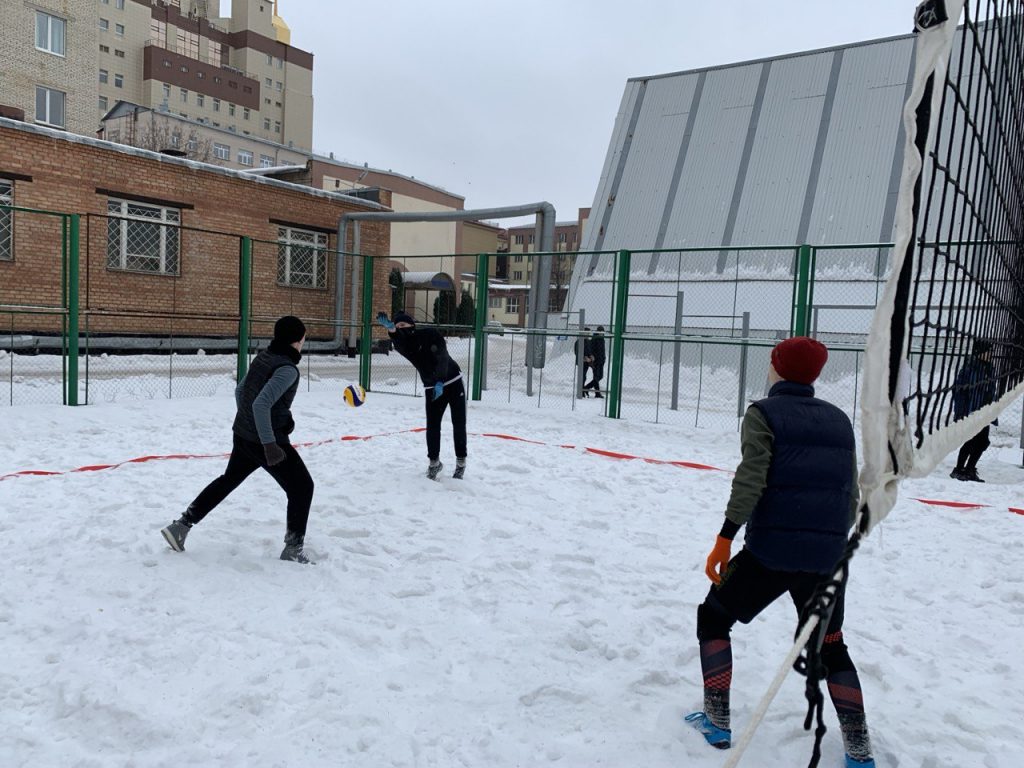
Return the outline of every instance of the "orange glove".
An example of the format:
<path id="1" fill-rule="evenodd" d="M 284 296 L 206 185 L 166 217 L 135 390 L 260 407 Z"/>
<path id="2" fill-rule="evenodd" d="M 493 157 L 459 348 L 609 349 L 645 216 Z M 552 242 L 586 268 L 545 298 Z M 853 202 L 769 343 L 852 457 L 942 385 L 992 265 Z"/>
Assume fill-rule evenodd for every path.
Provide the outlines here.
<path id="1" fill-rule="evenodd" d="M 724 538 L 723 536 L 719 535 L 713 548 L 706 561 L 706 574 L 711 581 L 716 585 L 720 584 L 725 573 L 730 557 L 732 540 Z"/>

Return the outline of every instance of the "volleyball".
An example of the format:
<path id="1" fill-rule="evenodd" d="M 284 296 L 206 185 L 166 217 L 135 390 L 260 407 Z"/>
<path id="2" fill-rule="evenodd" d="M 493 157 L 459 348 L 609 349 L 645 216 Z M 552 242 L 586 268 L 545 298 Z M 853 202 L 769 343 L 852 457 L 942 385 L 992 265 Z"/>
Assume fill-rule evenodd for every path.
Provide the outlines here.
<path id="1" fill-rule="evenodd" d="M 350 384 L 344 389 L 343 398 L 346 404 L 352 407 L 358 407 L 364 404 L 366 397 L 366 393 L 363 387 L 357 384 Z"/>

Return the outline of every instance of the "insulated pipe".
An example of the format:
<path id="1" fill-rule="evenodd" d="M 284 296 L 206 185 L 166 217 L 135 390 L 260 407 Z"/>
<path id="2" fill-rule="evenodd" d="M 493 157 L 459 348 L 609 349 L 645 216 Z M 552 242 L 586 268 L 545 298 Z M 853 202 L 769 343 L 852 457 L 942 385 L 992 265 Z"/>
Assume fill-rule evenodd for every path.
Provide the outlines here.
<path id="1" fill-rule="evenodd" d="M 344 314 L 343 300 L 344 292 L 344 246 L 347 241 L 348 221 L 355 222 L 353 253 L 359 254 L 359 221 L 416 222 L 477 220 L 492 218 L 507 218 L 535 214 L 541 216 L 541 249 L 547 253 L 554 249 L 555 209 L 550 202 L 539 202 L 524 205 L 460 211 L 418 212 L 346 212 L 339 217 L 337 232 L 339 254 L 338 261 L 338 290 L 335 306 L 337 328 L 334 341 L 340 345 L 342 341 L 341 326 Z M 353 255 L 352 264 L 353 272 L 350 303 L 350 313 L 352 328 L 357 325 L 356 307 L 358 299 L 357 259 Z M 550 279 L 551 259 L 549 255 L 542 262 L 541 270 Z M 550 280 L 544 281 L 545 310 Z M 351 347 L 353 339 L 345 334 L 345 347 Z M 546 261 L 546 272 L 543 265 Z"/>

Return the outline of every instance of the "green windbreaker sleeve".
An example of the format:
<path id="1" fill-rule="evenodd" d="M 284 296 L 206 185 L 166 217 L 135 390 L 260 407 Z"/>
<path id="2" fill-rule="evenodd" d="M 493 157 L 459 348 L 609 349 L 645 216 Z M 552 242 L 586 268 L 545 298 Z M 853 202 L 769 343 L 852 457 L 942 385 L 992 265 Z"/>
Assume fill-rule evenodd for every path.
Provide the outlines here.
<path id="1" fill-rule="evenodd" d="M 743 525 L 748 522 L 767 484 L 767 475 L 772 457 L 773 434 L 762 412 L 756 406 L 750 406 L 746 412 L 741 425 L 741 461 L 736 470 L 729 500 L 725 512 L 727 518 L 738 525 Z"/>

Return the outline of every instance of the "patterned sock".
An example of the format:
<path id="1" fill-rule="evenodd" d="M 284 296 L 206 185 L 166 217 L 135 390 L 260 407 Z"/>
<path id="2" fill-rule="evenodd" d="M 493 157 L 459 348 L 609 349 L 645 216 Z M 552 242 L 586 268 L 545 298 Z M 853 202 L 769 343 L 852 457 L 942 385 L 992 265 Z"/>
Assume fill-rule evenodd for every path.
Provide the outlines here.
<path id="1" fill-rule="evenodd" d="M 829 674 L 827 682 L 829 693 L 837 712 L 846 752 L 855 760 L 866 761 L 870 759 L 872 754 L 869 734 L 866 722 L 861 688 L 856 670 L 847 670 Z"/>
<path id="2" fill-rule="evenodd" d="M 704 712 L 715 726 L 726 730 L 730 729 L 730 694 L 732 667 L 731 642 L 727 640 L 710 640 L 700 644 L 700 651 L 704 688 Z"/>

